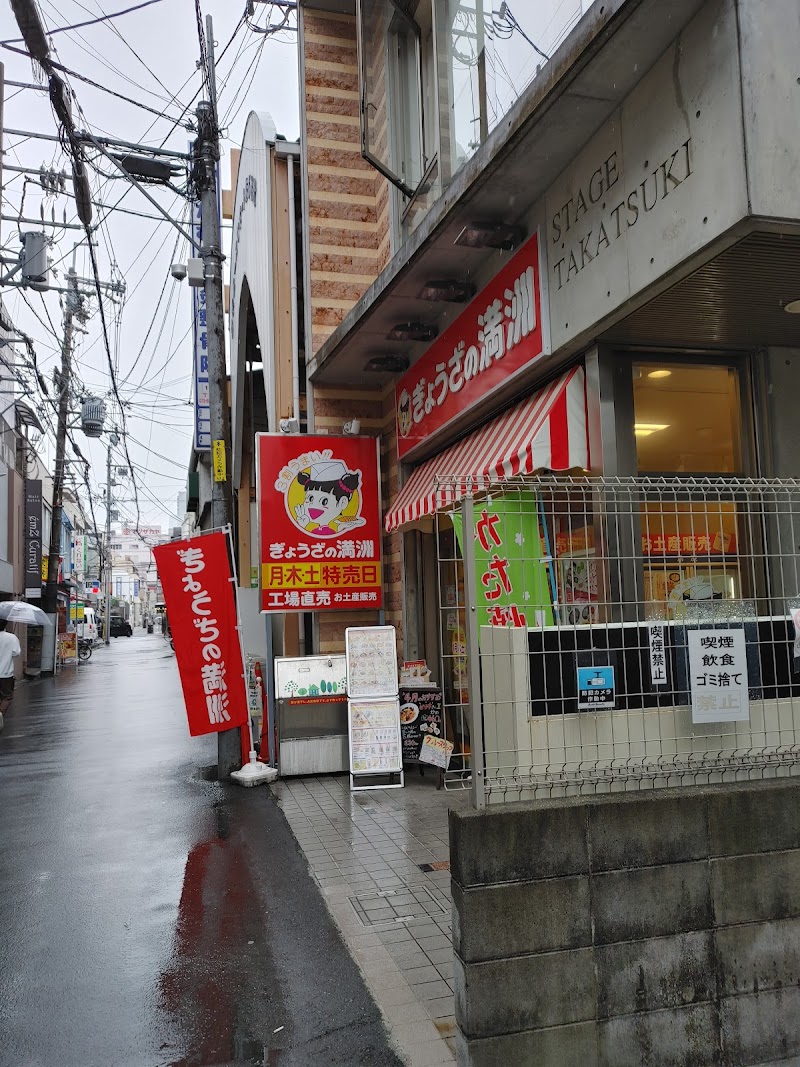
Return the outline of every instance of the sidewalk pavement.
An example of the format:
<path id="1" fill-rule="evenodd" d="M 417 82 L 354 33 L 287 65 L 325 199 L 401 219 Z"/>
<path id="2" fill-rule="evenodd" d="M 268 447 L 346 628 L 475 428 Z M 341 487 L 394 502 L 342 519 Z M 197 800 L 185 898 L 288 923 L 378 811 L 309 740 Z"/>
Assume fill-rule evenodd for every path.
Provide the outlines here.
<path id="1" fill-rule="evenodd" d="M 405 788 L 351 793 L 348 775 L 282 780 L 271 786 L 344 939 L 356 960 L 402 1054 L 411 1067 L 431 1067 L 454 1062 L 453 950 L 452 946 L 448 827 L 448 808 L 469 806 L 469 793 L 461 789 L 436 791 L 436 770 L 430 769 L 423 778 L 415 768 L 405 775 Z"/>

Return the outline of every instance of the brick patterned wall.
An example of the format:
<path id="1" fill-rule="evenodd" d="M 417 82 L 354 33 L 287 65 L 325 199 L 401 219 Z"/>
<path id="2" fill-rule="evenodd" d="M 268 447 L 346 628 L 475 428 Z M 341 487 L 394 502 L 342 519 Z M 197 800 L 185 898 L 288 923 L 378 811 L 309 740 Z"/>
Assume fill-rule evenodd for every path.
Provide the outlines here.
<path id="1" fill-rule="evenodd" d="M 388 183 L 361 157 L 356 29 L 354 16 L 303 9 L 303 70 L 306 141 L 304 165 L 307 173 L 309 208 L 309 272 L 312 333 L 310 350 L 315 353 L 377 276 L 390 257 Z"/>
<path id="2" fill-rule="evenodd" d="M 302 74 L 305 111 L 305 167 L 308 187 L 309 289 L 311 316 L 310 354 L 316 352 L 386 265 L 391 255 L 390 220 L 391 201 L 388 183 L 360 154 L 358 63 L 355 17 L 301 8 L 303 35 Z M 385 513 L 396 492 L 397 474 L 393 390 L 314 387 L 314 432 L 339 434 L 346 419 L 359 418 L 362 433 L 381 438 L 382 499 Z M 385 534 L 383 545 L 385 622 L 397 627 L 399 640 L 402 633 L 402 536 Z M 377 624 L 377 611 L 319 613 L 320 654 L 344 650 L 344 630 L 349 626 Z"/>

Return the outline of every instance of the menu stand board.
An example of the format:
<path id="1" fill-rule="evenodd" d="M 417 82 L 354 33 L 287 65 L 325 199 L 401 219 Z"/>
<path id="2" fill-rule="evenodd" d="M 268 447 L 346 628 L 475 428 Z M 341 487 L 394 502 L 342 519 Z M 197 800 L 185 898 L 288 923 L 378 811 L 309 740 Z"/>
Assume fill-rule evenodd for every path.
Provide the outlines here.
<path id="1" fill-rule="evenodd" d="M 350 754 L 350 784 L 353 791 L 375 788 L 402 788 L 404 784 L 395 628 L 391 626 L 351 627 L 346 630 L 346 644 L 348 711 Z M 369 782 L 369 777 L 399 774 L 399 782 L 375 784 Z"/>
<path id="2" fill-rule="evenodd" d="M 423 742 L 426 736 L 445 737 L 443 706 L 443 693 L 439 687 L 414 687 L 400 686 L 400 714 L 403 763 L 419 763 Z"/>
<path id="3" fill-rule="evenodd" d="M 396 644 L 396 632 L 394 626 L 376 626 L 372 627 L 351 627 L 346 629 L 347 693 L 352 700 L 367 697 L 396 697 L 398 693 L 398 674 Z"/>

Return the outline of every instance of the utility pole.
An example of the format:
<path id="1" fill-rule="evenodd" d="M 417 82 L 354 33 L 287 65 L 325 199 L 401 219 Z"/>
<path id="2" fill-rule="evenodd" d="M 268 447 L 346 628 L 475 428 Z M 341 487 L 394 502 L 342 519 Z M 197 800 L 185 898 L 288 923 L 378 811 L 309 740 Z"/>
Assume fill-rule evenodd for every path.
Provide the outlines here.
<path id="1" fill-rule="evenodd" d="M 106 645 L 110 645 L 111 591 L 111 587 L 113 579 L 113 567 L 111 545 L 112 486 L 111 481 L 112 459 L 112 448 L 117 444 L 119 439 L 116 433 L 112 432 L 110 436 L 107 451 L 106 511 L 104 589 L 104 641 Z"/>
<path id="2" fill-rule="evenodd" d="M 212 19 L 207 16 L 210 101 L 201 101 L 197 107 L 198 135 L 196 143 L 198 167 L 195 172 L 199 180 L 202 215 L 202 235 L 200 255 L 204 264 L 204 285 L 206 300 L 208 342 L 207 355 L 208 361 L 210 416 L 212 443 L 222 442 L 225 452 L 224 477 L 215 476 L 212 485 L 212 526 L 216 528 L 225 526 L 232 521 L 231 491 L 228 478 L 230 431 L 225 343 L 222 262 L 217 183 L 217 166 L 220 156 L 215 93 Z"/>
<path id="3" fill-rule="evenodd" d="M 211 17 L 206 17 L 206 52 L 208 59 L 207 79 L 210 99 L 198 103 L 195 178 L 199 186 L 202 214 L 202 231 L 200 255 L 204 264 L 204 285 L 206 301 L 207 345 L 209 389 L 210 423 L 214 461 L 212 465 L 213 472 L 211 506 L 212 527 L 219 528 L 232 524 L 232 502 L 230 482 L 228 478 L 230 451 L 230 424 L 225 345 L 222 264 L 217 184 L 217 166 L 220 156 L 216 93 L 213 25 Z M 241 766 L 241 743 L 239 728 L 218 733 L 218 773 L 220 778 L 226 778 Z"/>
<path id="4" fill-rule="evenodd" d="M 63 513 L 62 509 L 67 421 L 69 415 L 71 372 L 74 327 L 73 317 L 83 318 L 83 299 L 78 291 L 75 267 L 75 253 L 77 246 L 73 246 L 73 265 L 68 272 L 68 289 L 65 301 L 59 389 L 58 415 L 49 548 L 48 555 L 48 569 L 42 607 L 46 614 L 54 619 L 57 613 L 58 584 Z M 55 660 L 55 629 L 48 628 L 42 650 L 42 669 L 44 673 L 53 673 Z"/>

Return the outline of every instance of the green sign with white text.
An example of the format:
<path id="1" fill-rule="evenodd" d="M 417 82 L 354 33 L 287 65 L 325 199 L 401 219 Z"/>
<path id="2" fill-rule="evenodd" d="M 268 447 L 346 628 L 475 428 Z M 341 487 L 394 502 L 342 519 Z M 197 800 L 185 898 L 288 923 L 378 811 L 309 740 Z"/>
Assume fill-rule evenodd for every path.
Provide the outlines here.
<path id="1" fill-rule="evenodd" d="M 478 625 L 533 627 L 553 625 L 554 567 L 540 523 L 540 510 L 537 494 L 528 490 L 512 493 L 492 495 L 485 501 L 476 501 L 474 507 L 474 532 Z M 463 530 L 460 510 L 452 516 L 456 534 L 463 552 Z"/>

